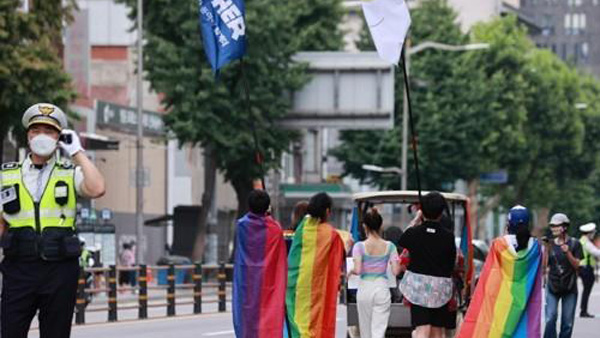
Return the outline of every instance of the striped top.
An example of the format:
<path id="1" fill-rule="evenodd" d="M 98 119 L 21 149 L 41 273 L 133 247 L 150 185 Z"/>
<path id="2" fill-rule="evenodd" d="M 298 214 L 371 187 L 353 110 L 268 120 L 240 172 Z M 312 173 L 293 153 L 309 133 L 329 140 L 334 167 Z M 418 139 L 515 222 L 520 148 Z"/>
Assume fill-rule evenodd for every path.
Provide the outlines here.
<path id="1" fill-rule="evenodd" d="M 398 260 L 398 255 L 396 247 L 393 243 L 387 241 L 387 249 L 385 255 L 369 255 L 366 251 L 365 242 L 363 241 L 356 244 L 353 249 L 353 258 L 360 258 L 360 266 L 356 266 L 356 271 L 359 273 L 362 280 L 367 280 L 388 279 L 387 272 L 387 268 L 390 261 Z"/>

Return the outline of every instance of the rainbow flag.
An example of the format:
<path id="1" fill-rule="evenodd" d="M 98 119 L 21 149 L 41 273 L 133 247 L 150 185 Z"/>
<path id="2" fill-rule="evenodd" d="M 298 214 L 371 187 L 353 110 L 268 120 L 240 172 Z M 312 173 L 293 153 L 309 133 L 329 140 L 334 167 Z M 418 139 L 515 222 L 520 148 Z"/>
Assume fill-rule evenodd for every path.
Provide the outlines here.
<path id="1" fill-rule="evenodd" d="M 297 229 L 295 233 L 288 259 L 288 281 L 286 299 L 287 312 L 290 338 L 331 338 L 335 336 L 335 332 L 337 301 L 342 266 L 345 256 L 344 245 L 337 231 L 327 223 L 320 223 L 318 219 L 307 216 Z"/>
<path id="2" fill-rule="evenodd" d="M 232 304 L 233 308 L 233 320 L 236 337 L 241 338 L 267 338 L 283 336 L 283 324 L 285 317 L 285 300 L 287 269 L 287 251 L 281 227 L 271 216 L 261 216 L 249 213 L 237 221 L 236 238 L 236 248 L 234 261 L 233 294 Z"/>
<path id="3" fill-rule="evenodd" d="M 474 337 L 479 338 L 532 338 L 541 337 L 542 283 L 542 253 L 540 243 L 536 240 L 529 249 L 516 252 L 505 237 L 494 240 L 486 261 L 472 301 L 469 307 L 463 324 L 457 337 L 462 338 Z"/>

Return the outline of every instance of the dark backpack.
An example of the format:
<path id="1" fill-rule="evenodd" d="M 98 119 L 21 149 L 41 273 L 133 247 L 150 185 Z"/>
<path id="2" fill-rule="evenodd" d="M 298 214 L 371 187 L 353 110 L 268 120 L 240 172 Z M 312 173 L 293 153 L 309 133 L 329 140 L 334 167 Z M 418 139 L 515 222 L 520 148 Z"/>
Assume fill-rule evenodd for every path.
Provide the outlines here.
<path id="1" fill-rule="evenodd" d="M 576 270 L 572 269 L 568 269 L 567 271 L 559 271 L 559 274 L 555 274 L 549 273 L 548 278 L 548 282 L 549 288 L 552 293 L 556 295 L 562 295 L 570 293 L 576 288 L 577 280 L 577 274 Z M 557 256 L 566 254 L 556 245 L 552 245 L 550 252 L 550 256 L 555 258 L 554 259 L 557 265 L 558 263 Z M 574 240 L 571 238 L 569 238 L 568 246 L 570 251 L 572 251 L 574 246 Z"/>

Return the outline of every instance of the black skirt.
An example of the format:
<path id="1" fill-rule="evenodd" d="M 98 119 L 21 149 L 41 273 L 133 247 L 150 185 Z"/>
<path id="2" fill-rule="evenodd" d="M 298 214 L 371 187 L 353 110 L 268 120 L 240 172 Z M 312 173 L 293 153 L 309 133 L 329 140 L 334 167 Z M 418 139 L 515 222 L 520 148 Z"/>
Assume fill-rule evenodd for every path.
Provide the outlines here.
<path id="1" fill-rule="evenodd" d="M 430 325 L 447 329 L 455 329 L 456 325 L 457 311 L 449 311 L 447 304 L 440 308 L 425 308 L 411 303 L 411 319 L 413 328 L 419 326 Z"/>

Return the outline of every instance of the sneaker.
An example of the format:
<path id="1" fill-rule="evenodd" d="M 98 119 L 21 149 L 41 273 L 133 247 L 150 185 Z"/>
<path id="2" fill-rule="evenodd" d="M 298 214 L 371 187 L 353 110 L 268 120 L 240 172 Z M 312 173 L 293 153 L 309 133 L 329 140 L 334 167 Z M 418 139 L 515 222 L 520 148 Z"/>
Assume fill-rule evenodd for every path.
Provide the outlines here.
<path id="1" fill-rule="evenodd" d="M 580 316 L 582 318 L 595 318 L 595 316 L 591 314 L 587 313 L 581 313 Z"/>

